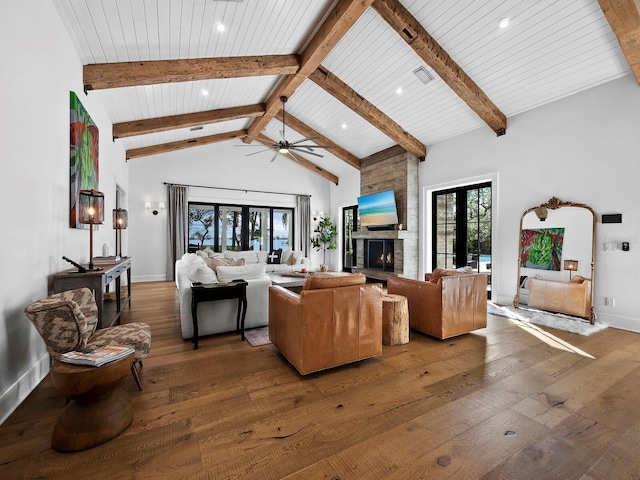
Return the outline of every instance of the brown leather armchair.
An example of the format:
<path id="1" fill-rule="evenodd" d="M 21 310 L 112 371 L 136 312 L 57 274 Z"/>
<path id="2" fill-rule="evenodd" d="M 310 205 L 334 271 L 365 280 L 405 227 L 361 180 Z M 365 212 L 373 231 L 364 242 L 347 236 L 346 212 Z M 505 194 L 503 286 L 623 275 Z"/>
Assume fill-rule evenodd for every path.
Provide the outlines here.
<path id="1" fill-rule="evenodd" d="M 308 278 L 302 291 L 298 294 L 279 286 L 271 286 L 269 292 L 269 337 L 272 343 L 302 375 L 371 357 L 382 354 L 382 289 L 380 284 L 366 284 L 366 278 L 361 273 L 341 276 L 328 277 L 315 275 Z"/>
<path id="2" fill-rule="evenodd" d="M 461 271 L 436 269 L 432 274 L 425 274 L 425 281 L 409 279 L 394 276 L 390 276 L 387 281 L 388 293 L 398 294 L 407 297 L 408 301 L 410 327 L 416 330 L 438 338 L 443 339 L 463 334 L 487 326 L 487 278 L 486 274 L 468 273 Z"/>

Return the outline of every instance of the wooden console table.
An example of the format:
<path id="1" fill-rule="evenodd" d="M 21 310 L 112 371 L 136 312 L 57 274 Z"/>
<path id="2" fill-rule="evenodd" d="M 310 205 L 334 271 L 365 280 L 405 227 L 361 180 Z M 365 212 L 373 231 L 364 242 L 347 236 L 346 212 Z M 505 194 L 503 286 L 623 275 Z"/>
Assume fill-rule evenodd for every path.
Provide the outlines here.
<path id="1" fill-rule="evenodd" d="M 198 341 L 199 335 L 198 330 L 197 311 L 198 303 L 203 302 L 230 299 L 238 299 L 236 326 L 241 336 L 241 340 L 245 341 L 244 332 L 244 327 L 247 307 L 246 288 L 248 283 L 242 279 L 222 284 L 212 283 L 207 284 L 197 283 L 192 283 L 191 287 L 192 297 L 191 310 L 192 308 L 193 336 L 194 349 L 198 349 Z"/>
<path id="2" fill-rule="evenodd" d="M 53 287 L 55 293 L 78 288 L 86 287 L 94 291 L 96 301 L 98 309 L 98 328 L 103 328 L 111 326 L 117 323 L 123 308 L 130 302 L 131 296 L 131 269 L 132 261 L 131 257 L 125 257 L 121 261 L 112 264 L 98 265 L 103 270 L 96 270 L 79 273 L 75 268 L 54 274 Z M 104 304 L 104 292 L 108 285 L 115 280 L 116 313 L 113 318 L 107 319 L 103 318 Z M 121 276 L 126 273 L 127 279 L 127 295 L 123 302 L 121 296 Z"/>

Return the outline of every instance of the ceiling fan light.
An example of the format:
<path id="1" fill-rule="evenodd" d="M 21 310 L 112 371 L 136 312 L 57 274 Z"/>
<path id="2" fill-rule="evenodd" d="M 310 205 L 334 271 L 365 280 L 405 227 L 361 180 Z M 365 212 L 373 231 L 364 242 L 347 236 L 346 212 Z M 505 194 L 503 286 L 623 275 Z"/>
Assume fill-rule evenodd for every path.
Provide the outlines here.
<path id="1" fill-rule="evenodd" d="M 283 154 L 289 153 L 289 149 L 286 147 L 280 147 L 278 151 Z"/>

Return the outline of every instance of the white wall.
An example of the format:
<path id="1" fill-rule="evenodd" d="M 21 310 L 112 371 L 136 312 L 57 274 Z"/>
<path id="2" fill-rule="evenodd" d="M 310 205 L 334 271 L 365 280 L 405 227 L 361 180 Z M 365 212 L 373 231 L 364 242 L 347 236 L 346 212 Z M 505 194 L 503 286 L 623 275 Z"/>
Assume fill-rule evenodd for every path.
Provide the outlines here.
<path id="1" fill-rule="evenodd" d="M 167 217 L 166 212 L 157 216 L 147 213 L 144 207 L 145 201 L 151 201 L 155 207 L 159 201 L 166 201 L 166 188 L 163 182 L 178 184 L 232 188 L 244 190 L 240 192 L 201 188 L 190 188 L 190 201 L 217 201 L 235 203 L 295 207 L 295 194 L 311 194 L 311 210 L 330 211 L 330 182 L 287 159 L 279 156 L 272 164 L 270 154 L 245 156 L 246 150 L 233 147 L 242 143 L 238 140 L 192 148 L 129 161 L 130 182 L 129 203 L 129 251 L 125 253 L 133 257 L 132 277 L 134 281 L 151 281 L 164 280 L 166 275 L 165 261 L 167 248 Z M 319 265 L 321 258 L 319 253 L 312 251 L 310 261 L 312 265 Z M 251 190 L 287 193 L 294 195 L 258 194 Z"/>
<path id="2" fill-rule="evenodd" d="M 613 326 L 640 331 L 640 301 L 637 272 L 640 259 L 640 190 L 637 185 L 640 177 L 640 87 L 630 75 L 531 111 L 510 118 L 506 135 L 497 138 L 487 127 L 429 147 L 427 160 L 420 165 L 421 206 L 426 204 L 426 193 L 438 185 L 454 184 L 462 179 L 493 177 L 498 209 L 494 214 L 493 269 L 494 300 L 509 305 L 516 291 L 519 222 L 521 214 L 529 207 L 545 202 L 554 196 L 566 201 L 584 203 L 592 207 L 598 215 L 594 306 L 599 318 Z M 606 241 L 630 241 L 630 252 L 605 252 L 602 243 Z M 601 224 L 601 214 L 622 213 L 623 224 Z M 616 308 L 604 306 L 604 296 L 616 298 Z M 427 270 L 426 255 L 421 256 L 422 270 Z M 421 210 L 421 218 L 427 217 L 424 206 Z"/>
<path id="3" fill-rule="evenodd" d="M 86 263 L 89 255 L 89 231 L 69 228 L 69 91 L 74 90 L 100 130 L 100 189 L 105 195 L 105 226 L 95 233 L 94 254 L 98 255 L 104 242 L 113 243 L 115 237 L 111 222 L 116 179 L 126 188 L 129 181 L 122 149 L 111 142 L 111 123 L 100 106 L 93 99 L 82 92 L 82 67 L 56 10 L 49 0 L 41 0 L 26 8 L 22 2 L 4 2 L 0 25 L 0 56 L 3 64 L 0 79 L 0 129 L 2 133 L 2 174 L 0 178 L 0 198 L 2 205 L 2 241 L 0 251 L 0 421 L 4 420 L 48 372 L 49 358 L 41 338 L 24 314 L 24 308 L 30 303 L 49 294 L 51 274 L 71 267 L 60 258 L 64 255 Z"/>

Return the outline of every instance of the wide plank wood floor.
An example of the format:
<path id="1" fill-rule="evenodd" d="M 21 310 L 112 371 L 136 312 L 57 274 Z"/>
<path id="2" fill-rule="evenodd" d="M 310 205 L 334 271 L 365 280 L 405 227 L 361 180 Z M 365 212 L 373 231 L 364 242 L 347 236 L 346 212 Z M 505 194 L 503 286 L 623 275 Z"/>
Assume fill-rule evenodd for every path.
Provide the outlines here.
<path id="1" fill-rule="evenodd" d="M 490 315 L 487 329 L 442 342 L 413 332 L 407 345 L 386 347 L 380 357 L 302 378 L 272 346 L 252 347 L 231 333 L 203 338 L 197 351 L 181 337 L 175 283 L 167 282 L 133 284 L 133 303 L 123 316 L 123 322 L 144 321 L 152 327 L 152 350 L 143 367 L 143 392 L 138 391 L 130 375 L 123 384 L 134 402 L 134 422 L 123 434 L 108 443 L 83 452 L 63 454 L 50 449 L 52 428 L 65 403 L 47 377 L 0 428 L 0 478 L 5 479 L 269 479 L 574 479 L 603 480 L 640 478 L 640 335 L 610 328 L 589 337 L 515 323 L 509 319 Z"/>

